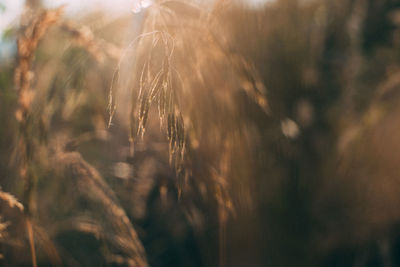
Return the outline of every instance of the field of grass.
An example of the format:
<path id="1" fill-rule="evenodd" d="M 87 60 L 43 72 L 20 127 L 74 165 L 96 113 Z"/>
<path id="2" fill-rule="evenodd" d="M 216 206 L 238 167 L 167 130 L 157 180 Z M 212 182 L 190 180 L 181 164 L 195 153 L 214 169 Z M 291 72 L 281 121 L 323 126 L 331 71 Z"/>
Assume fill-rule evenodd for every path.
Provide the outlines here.
<path id="1" fill-rule="evenodd" d="M 128 16 L 108 16 L 107 11 L 89 10 L 81 15 L 66 14 L 65 7 L 47 9 L 41 0 L 27 2 L 19 24 L 3 32 L 1 38 L 13 47 L 0 61 L 0 266 L 217 266 L 222 267 L 257 266 L 400 266 L 400 93 L 400 0 L 275 0 L 257 8 L 243 1 L 154 1 L 150 6 Z"/>

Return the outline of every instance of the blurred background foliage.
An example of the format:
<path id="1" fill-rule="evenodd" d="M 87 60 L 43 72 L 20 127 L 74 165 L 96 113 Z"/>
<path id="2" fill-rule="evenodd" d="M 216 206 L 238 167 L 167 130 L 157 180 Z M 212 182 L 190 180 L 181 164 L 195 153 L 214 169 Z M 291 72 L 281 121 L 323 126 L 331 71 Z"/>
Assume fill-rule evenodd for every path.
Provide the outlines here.
<path id="1" fill-rule="evenodd" d="M 255 8 L 244 1 L 188 2 L 172 1 L 158 2 L 136 14 L 111 19 L 106 12 L 88 10 L 84 15 L 65 16 L 47 32 L 36 51 L 32 67 L 34 96 L 28 116 L 29 127 L 22 130 L 16 116 L 20 100 L 14 82 L 14 72 L 18 64 L 18 52 L 12 49 L 0 60 L 0 191 L 10 193 L 22 201 L 24 197 L 24 184 L 20 169 L 21 154 L 18 144 L 27 134 L 33 149 L 29 169 L 36 178 L 33 209 L 34 235 L 39 266 L 364 266 L 400 266 L 400 213 L 399 138 L 400 112 L 398 102 L 400 83 L 400 1 L 394 0 L 276 0 Z M 136 137 L 133 150 L 129 140 L 132 116 L 131 107 L 139 97 L 140 79 L 148 55 L 153 53 L 146 75 L 153 78 L 164 62 L 166 51 L 171 52 L 171 87 L 174 93 L 174 116 L 181 116 L 185 129 L 185 152 L 179 164 L 170 163 L 171 137 L 164 134 L 166 125 L 160 127 L 157 107 L 149 107 L 145 137 Z M 0 195 L 0 266 L 27 266 L 32 265 L 23 214 L 10 195 Z M 27 7 L 19 25 L 2 33 L 3 39 L 14 43 L 40 9 L 41 1 L 27 1 Z M 117 108 L 110 128 L 108 106 L 109 91 L 118 65 L 120 70 L 119 90 L 115 92 Z M 156 33 L 136 40 L 138 34 L 155 31 L 169 33 L 158 38 Z M 174 44 L 174 53 L 170 49 L 170 36 Z"/>

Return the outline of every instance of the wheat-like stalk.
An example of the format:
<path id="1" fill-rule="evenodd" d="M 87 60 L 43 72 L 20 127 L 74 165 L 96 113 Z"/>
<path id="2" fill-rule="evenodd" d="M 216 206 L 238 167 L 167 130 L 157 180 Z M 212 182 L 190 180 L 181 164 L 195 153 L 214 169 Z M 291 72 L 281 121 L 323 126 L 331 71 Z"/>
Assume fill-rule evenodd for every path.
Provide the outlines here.
<path id="1" fill-rule="evenodd" d="M 9 209 L 14 210 L 15 214 L 22 215 L 24 211 L 24 207 L 23 206 L 12 194 L 2 191 L 1 186 L 0 188 L 0 207 L 2 207 L 2 209 L 0 209 L 0 244 L 5 243 L 7 243 L 8 239 L 9 239 L 7 231 L 7 228 L 11 225 L 11 221 L 7 221 L 8 218 L 5 217 L 4 210 Z M 4 255 L 3 256 L 2 251 L 0 251 L 0 260 L 3 259 Z"/>
<path id="2" fill-rule="evenodd" d="M 0 200 L 5 201 L 11 209 L 12 208 L 16 208 L 22 212 L 24 210 L 24 206 L 11 194 L 3 191 L 2 192 L 0 187 Z"/>
<path id="3" fill-rule="evenodd" d="M 31 69 L 35 51 L 40 41 L 44 36 L 50 27 L 58 21 L 63 11 L 63 8 L 52 10 L 46 10 L 33 19 L 31 23 L 25 28 L 17 42 L 18 52 L 18 64 L 15 73 L 15 84 L 18 94 L 18 108 L 15 114 L 19 124 L 20 131 L 19 148 L 19 152 L 21 156 L 20 174 L 25 183 L 24 190 L 23 204 L 25 208 L 27 232 L 30 243 L 33 267 L 37 265 L 36 260 L 36 256 L 31 218 L 32 212 L 32 201 L 35 184 L 35 178 L 30 168 L 30 164 L 34 151 L 34 146 L 32 138 L 29 133 L 29 129 L 32 123 L 30 120 L 30 108 L 35 94 L 32 82 L 34 75 Z"/>
<path id="4" fill-rule="evenodd" d="M 224 263 L 225 226 L 233 208 L 229 190 L 229 181 L 233 175 L 232 165 L 234 154 L 245 147 L 246 121 L 235 118 L 241 118 L 240 111 L 235 107 L 236 87 L 244 92 L 266 115 L 270 113 L 265 86 L 253 64 L 238 52 L 226 45 L 225 37 L 219 33 L 224 31 L 221 26 L 220 15 L 229 5 L 228 1 L 217 1 L 213 9 L 207 10 L 188 1 L 166 1 L 154 4 L 147 13 L 143 28 L 143 33 L 132 42 L 128 49 L 135 48 L 135 60 L 130 117 L 130 140 L 133 145 L 139 137 L 143 137 L 149 116 L 157 112 L 161 127 L 169 143 L 169 160 L 176 173 L 176 183 L 179 198 L 186 191 L 187 197 L 191 191 L 189 187 L 201 187 L 205 184 L 209 193 L 217 203 L 219 213 L 220 235 L 220 266 Z M 110 91 L 109 101 L 110 122 L 116 108 L 115 91 L 120 86 L 119 81 L 121 63 L 115 72 Z M 212 154 L 209 159 L 204 156 Z M 208 117 L 203 113 L 212 114 Z"/>

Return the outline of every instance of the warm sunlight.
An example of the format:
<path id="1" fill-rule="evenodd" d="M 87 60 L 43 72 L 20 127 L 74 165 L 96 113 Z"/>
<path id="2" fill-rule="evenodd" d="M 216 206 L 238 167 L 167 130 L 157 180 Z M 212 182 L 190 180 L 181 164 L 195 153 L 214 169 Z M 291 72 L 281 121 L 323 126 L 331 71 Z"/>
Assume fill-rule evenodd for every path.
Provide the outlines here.
<path id="1" fill-rule="evenodd" d="M 400 265 L 400 0 L 34 0 L 0 0 L 0 266 L 64 267 L 310 267 L 392 267 Z"/>

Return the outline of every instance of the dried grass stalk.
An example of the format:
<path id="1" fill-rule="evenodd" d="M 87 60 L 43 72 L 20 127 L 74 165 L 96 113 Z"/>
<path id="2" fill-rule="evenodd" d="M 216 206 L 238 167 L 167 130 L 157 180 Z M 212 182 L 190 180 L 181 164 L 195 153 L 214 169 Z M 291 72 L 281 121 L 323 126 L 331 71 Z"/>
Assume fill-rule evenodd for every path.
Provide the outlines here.
<path id="1" fill-rule="evenodd" d="M 19 150 L 21 157 L 20 174 L 24 181 L 24 194 L 23 203 L 25 207 L 26 220 L 26 224 L 32 257 L 32 262 L 33 266 L 37 265 L 36 260 L 36 256 L 31 218 L 32 210 L 32 201 L 35 183 L 35 179 L 33 174 L 29 167 L 33 154 L 33 142 L 29 132 L 30 125 L 29 118 L 30 110 L 34 95 L 34 90 L 32 85 L 32 81 L 34 77 L 31 67 L 35 52 L 40 41 L 51 26 L 58 22 L 63 12 L 63 8 L 59 8 L 52 10 L 46 10 L 33 19 L 24 30 L 17 42 L 18 52 L 18 65 L 15 71 L 15 84 L 18 94 L 18 108 L 16 112 L 16 119 L 18 120 L 20 129 Z"/>
<path id="2" fill-rule="evenodd" d="M 23 205 L 12 195 L 6 192 L 1 191 L 1 188 L 0 191 L 0 198 L 1 200 L 6 202 L 10 208 L 16 208 L 22 212 L 24 209 Z"/>

